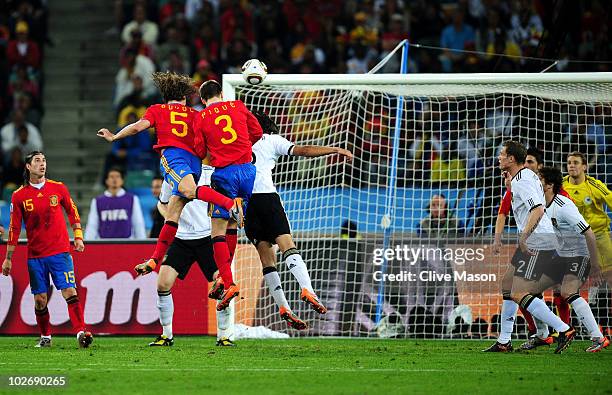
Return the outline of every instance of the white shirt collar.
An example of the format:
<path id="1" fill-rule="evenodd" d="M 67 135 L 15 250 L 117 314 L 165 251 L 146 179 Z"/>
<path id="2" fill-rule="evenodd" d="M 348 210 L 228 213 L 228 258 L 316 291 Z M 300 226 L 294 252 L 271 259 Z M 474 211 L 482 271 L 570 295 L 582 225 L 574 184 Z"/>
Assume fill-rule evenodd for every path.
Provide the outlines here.
<path id="1" fill-rule="evenodd" d="M 46 182 L 46 180 L 40 183 L 36 184 L 29 182 L 30 185 L 35 188 L 40 190 L 45 184 Z"/>
<path id="2" fill-rule="evenodd" d="M 119 189 L 117 193 L 114 197 L 120 197 L 126 194 L 126 193 L 125 189 L 121 188 L 122 189 Z M 113 196 L 110 191 L 106 190 L 105 189 L 104 194 L 107 197 L 113 197 Z"/>

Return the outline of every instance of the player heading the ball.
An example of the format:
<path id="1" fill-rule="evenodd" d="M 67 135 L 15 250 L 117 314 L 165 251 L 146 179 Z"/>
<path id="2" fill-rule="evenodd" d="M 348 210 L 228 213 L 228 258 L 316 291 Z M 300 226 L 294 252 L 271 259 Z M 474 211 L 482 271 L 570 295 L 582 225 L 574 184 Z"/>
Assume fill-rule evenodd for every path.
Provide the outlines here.
<path id="1" fill-rule="evenodd" d="M 195 92 L 190 77 L 170 72 L 155 72 L 152 79 L 163 96 L 165 104 L 157 104 L 150 106 L 140 120 L 124 127 L 115 135 L 105 128 L 98 130 L 97 135 L 111 142 L 139 133 L 151 127 L 156 128 L 157 144 L 153 147 L 160 155 L 160 169 L 164 178 L 172 187 L 172 194 L 168 206 L 166 220 L 159 236 L 156 247 L 151 258 L 143 263 L 136 265 L 135 270 L 139 275 L 150 273 L 162 259 L 175 237 L 181 212 L 188 201 L 194 198 L 215 204 L 230 213 L 234 217 L 240 220 L 242 213 L 237 202 L 205 186 L 196 187 L 196 184 L 201 174 L 201 161 L 207 155 L 202 133 L 194 131 L 191 125 L 198 112 L 186 106 L 186 98 Z"/>
<path id="2" fill-rule="evenodd" d="M 210 159 L 210 165 L 215 167 L 211 180 L 212 188 L 231 199 L 240 199 L 246 206 L 252 192 L 256 174 L 256 169 L 252 163 L 252 145 L 261 138 L 263 131 L 257 119 L 240 100 L 224 101 L 220 84 L 212 79 L 201 84 L 199 91 L 202 103 L 206 106 L 195 119 L 194 130 L 203 134 Z M 237 226 L 243 227 L 242 221 L 230 220 L 230 214 L 226 208 L 213 202 L 210 207 L 213 245 L 215 259 L 226 290 L 217 308 L 222 311 L 234 297 L 238 296 L 239 290 L 233 279 L 230 265 L 235 251 L 237 240 Z"/>

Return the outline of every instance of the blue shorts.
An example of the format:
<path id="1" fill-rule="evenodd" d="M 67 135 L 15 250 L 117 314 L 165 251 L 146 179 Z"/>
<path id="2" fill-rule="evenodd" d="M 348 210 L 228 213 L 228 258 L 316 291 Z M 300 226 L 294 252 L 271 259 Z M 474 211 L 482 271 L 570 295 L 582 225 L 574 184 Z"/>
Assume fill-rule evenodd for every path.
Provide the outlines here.
<path id="1" fill-rule="evenodd" d="M 61 290 L 69 288 L 76 288 L 73 260 L 70 254 L 66 252 L 46 257 L 27 259 L 31 291 L 34 295 L 48 292 L 50 285 L 50 275 L 57 290 Z"/>
<path id="2" fill-rule="evenodd" d="M 213 188 L 220 193 L 232 199 L 239 197 L 243 199 L 244 205 L 244 211 L 252 193 L 256 172 L 255 166 L 251 163 L 231 165 L 223 168 L 217 168 L 213 173 L 211 179 L 211 184 Z M 211 204 L 211 218 L 217 218 L 230 219 L 229 212 L 224 208 Z"/>
<path id="3" fill-rule="evenodd" d="M 200 158 L 193 154 L 183 149 L 174 147 L 165 148 L 165 149 L 160 159 L 160 167 L 161 173 L 165 180 L 172 188 L 172 195 L 186 197 L 179 192 L 178 187 L 183 177 L 187 176 L 189 174 L 193 174 L 195 184 L 199 181 L 202 166 Z"/>

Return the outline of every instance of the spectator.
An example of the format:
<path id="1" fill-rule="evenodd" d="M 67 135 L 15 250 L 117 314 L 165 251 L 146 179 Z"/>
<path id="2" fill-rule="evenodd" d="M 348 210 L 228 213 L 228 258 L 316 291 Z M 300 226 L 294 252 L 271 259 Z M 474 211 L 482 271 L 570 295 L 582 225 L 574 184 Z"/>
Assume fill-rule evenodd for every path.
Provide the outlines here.
<path id="1" fill-rule="evenodd" d="M 153 101 L 152 98 L 146 95 L 143 89 L 143 83 L 142 78 L 138 75 L 133 75 L 131 80 L 132 82 L 132 93 L 123 98 L 119 104 L 118 108 L 119 110 L 118 119 L 117 123 L 119 126 L 128 124 L 127 118 L 130 113 L 136 113 L 138 119 L 143 116 L 149 103 Z"/>
<path id="2" fill-rule="evenodd" d="M 127 66 L 127 59 L 126 52 L 129 50 L 134 50 L 137 54 L 142 55 L 152 60 L 156 59 L 155 58 L 155 53 L 153 47 L 142 40 L 142 33 L 138 30 L 133 30 L 131 33 L 131 40 L 121 48 L 120 55 L 120 62 L 122 66 Z"/>
<path id="3" fill-rule="evenodd" d="M 15 189 L 23 183 L 24 178 L 25 163 L 23 158 L 24 154 L 17 146 L 10 151 L 9 160 L 5 168 L 3 176 L 2 182 L 4 189 Z"/>
<path id="4" fill-rule="evenodd" d="M 347 72 L 350 74 L 364 74 L 368 72 L 369 68 L 369 63 L 370 59 L 367 55 L 367 48 L 363 45 L 355 45 L 354 56 L 347 61 Z"/>
<path id="5" fill-rule="evenodd" d="M 166 71 L 170 71 L 179 74 L 189 74 L 190 70 L 190 65 L 188 61 L 181 57 L 181 55 L 177 51 L 173 51 L 169 54 L 168 58 L 161 63 L 161 70 Z"/>
<path id="6" fill-rule="evenodd" d="M 464 11 L 461 9 L 457 9 L 454 14 L 453 19 L 453 24 L 446 27 L 442 32 L 440 39 L 440 47 L 447 48 L 440 57 L 444 72 L 451 72 L 454 65 L 461 65 L 466 58 L 465 53 L 455 51 L 459 50 L 474 49 L 475 41 L 475 33 L 473 27 L 464 23 Z"/>
<path id="7" fill-rule="evenodd" d="M 160 231 L 164 224 L 165 220 L 159 211 L 157 205 L 151 210 L 152 226 L 149 234 L 149 238 L 158 238 Z M 162 187 L 163 181 L 163 177 L 158 175 L 153 178 L 151 188 L 152 195 L 157 199 L 159 199 Z"/>
<path id="8" fill-rule="evenodd" d="M 26 122 L 30 123 L 39 129 L 41 122 L 42 118 L 42 114 L 39 109 L 34 107 L 33 104 L 32 96 L 25 92 L 21 92 L 15 96 L 14 101 L 14 107 L 13 111 L 20 111 L 24 114 Z"/>
<path id="9" fill-rule="evenodd" d="M 18 64 L 27 66 L 35 69 L 39 69 L 41 65 L 41 56 L 39 47 L 37 43 L 31 40 L 29 40 L 28 35 L 29 28 L 27 23 L 23 21 L 19 21 L 15 27 L 16 39 L 9 41 L 7 52 L 7 56 L 9 64 L 11 67 Z"/>
<path id="10" fill-rule="evenodd" d="M 108 171 L 105 178 L 105 182 L 107 189 L 102 195 L 92 199 L 85 234 L 85 240 L 90 240 L 110 238 L 119 238 L 142 239 L 146 238 L 144 218 L 138 197 L 128 192 L 123 189 L 123 173 L 118 169 L 115 168 Z"/>
<path id="11" fill-rule="evenodd" d="M 142 34 L 142 38 L 144 42 L 155 47 L 158 39 L 159 30 L 157 24 L 146 19 L 146 8 L 142 5 L 135 5 L 134 10 L 134 20 L 124 26 L 121 36 L 124 43 L 129 43 L 131 36 L 131 32 L 134 30 L 139 30 Z"/>
<path id="12" fill-rule="evenodd" d="M 216 63 L 219 58 L 220 47 L 219 42 L 215 35 L 213 27 L 208 23 L 201 26 L 198 36 L 195 38 L 194 43 L 196 58 L 201 59 L 207 59 L 211 62 Z"/>
<path id="13" fill-rule="evenodd" d="M 169 58 L 172 53 L 176 52 L 180 57 L 189 67 L 189 63 L 190 55 L 189 48 L 180 41 L 177 29 L 173 26 L 169 26 L 166 31 L 166 41 L 160 45 L 157 53 L 159 62 L 165 61 Z"/>
<path id="14" fill-rule="evenodd" d="M 29 138 L 29 134 L 28 129 L 26 125 L 22 125 L 18 127 L 18 135 L 17 142 L 14 147 L 19 148 L 24 155 L 24 156 L 28 153 L 34 151 L 42 151 L 42 145 L 38 145 L 32 142 Z"/>
<path id="15" fill-rule="evenodd" d="M 212 80 L 221 81 L 218 75 L 211 70 L 210 63 L 205 59 L 201 59 L 197 64 L 196 71 L 192 77 L 194 84 L 197 88 L 204 82 L 208 80 Z"/>
<path id="16" fill-rule="evenodd" d="M 38 99 L 39 94 L 39 87 L 37 82 L 28 72 L 27 67 L 23 64 L 19 64 L 15 66 L 15 71 L 10 75 L 9 82 L 8 93 L 11 97 L 18 93 L 27 93 Z"/>
<path id="17" fill-rule="evenodd" d="M 113 142 L 111 151 L 107 156 L 105 164 L 105 173 L 112 168 L 120 168 L 125 170 L 134 169 L 148 165 L 153 161 L 154 155 L 152 148 L 151 134 L 142 132 L 117 141 Z M 134 123 L 140 118 L 136 112 L 131 112 L 127 114 L 124 124 L 120 124 L 119 130 L 128 124 Z"/>
<path id="18" fill-rule="evenodd" d="M 519 10 L 512 15 L 511 22 L 512 30 L 510 34 L 513 41 L 519 45 L 523 54 L 527 56 L 535 56 L 535 51 L 539 45 L 543 30 L 542 22 L 539 16 L 533 12 L 531 1 L 521 0 Z"/>
<path id="19" fill-rule="evenodd" d="M 28 131 L 27 140 L 32 146 L 39 147 L 38 150 L 42 150 L 42 145 L 43 147 L 41 136 L 39 130 L 33 125 L 25 121 L 25 117 L 22 111 L 18 110 L 14 110 L 12 117 L 12 122 L 5 125 L 0 131 L 0 135 L 2 142 L 2 149 L 6 154 L 14 147 L 18 145 L 20 141 L 19 134 L 19 128 L 25 126 Z"/>
<path id="20" fill-rule="evenodd" d="M 155 67 L 152 61 L 146 57 L 138 54 L 132 49 L 128 49 L 125 53 L 126 64 L 118 71 L 116 78 L 116 89 L 114 103 L 116 107 L 121 101 L 121 100 L 133 92 L 134 88 L 133 80 L 132 79 L 135 75 L 140 77 L 142 80 L 143 91 L 145 95 L 152 95 L 157 92 L 152 80 L 152 74 L 155 70 Z"/>
<path id="21" fill-rule="evenodd" d="M 432 196 L 432 197 L 427 207 L 428 215 L 420 221 L 420 230 L 423 235 L 433 238 L 442 238 L 446 236 L 456 236 L 465 232 L 461 229 L 458 221 L 448 210 L 446 197 L 442 194 Z"/>

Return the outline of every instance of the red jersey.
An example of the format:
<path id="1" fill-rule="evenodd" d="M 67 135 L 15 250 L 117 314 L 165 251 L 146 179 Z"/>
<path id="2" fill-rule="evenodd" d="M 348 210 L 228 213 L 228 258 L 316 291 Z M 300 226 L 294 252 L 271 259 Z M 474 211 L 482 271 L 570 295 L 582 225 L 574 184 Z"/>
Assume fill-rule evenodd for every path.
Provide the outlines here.
<path id="1" fill-rule="evenodd" d="M 149 107 L 146 111 L 142 118 L 148 120 L 155 129 L 157 136 L 157 143 L 153 148 L 160 153 L 163 148 L 172 147 L 181 148 L 201 158 L 205 156 L 205 150 L 201 133 L 194 133 L 192 127 L 194 118 L 197 116 L 198 112 L 192 108 L 179 104 L 157 104 Z"/>
<path id="2" fill-rule="evenodd" d="M 25 223 L 26 233 L 28 240 L 28 258 L 37 258 L 50 256 L 70 251 L 70 242 L 64 219 L 63 209 L 68 214 L 68 218 L 71 224 L 80 223 L 80 217 L 76 206 L 70 196 L 68 189 L 63 183 L 47 179 L 42 188 L 38 189 L 30 185 L 23 186 L 15 191 L 12 195 L 8 245 L 17 245 L 21 229 L 22 218 Z"/>
<path id="3" fill-rule="evenodd" d="M 237 100 L 213 103 L 199 113 L 194 125 L 194 130 L 201 132 L 204 138 L 206 147 L 210 156 L 210 165 L 216 167 L 224 167 L 234 164 L 248 163 L 252 161 L 252 145 L 261 138 L 263 131 L 257 119 L 246 107 L 242 101 Z"/>
<path id="4" fill-rule="evenodd" d="M 507 216 L 509 215 L 511 208 L 512 196 L 511 191 L 507 190 L 506 190 L 499 208 L 498 213 Z M 561 188 L 559 192 L 559 194 L 571 199 L 571 198 L 566 191 L 562 188 Z"/>

